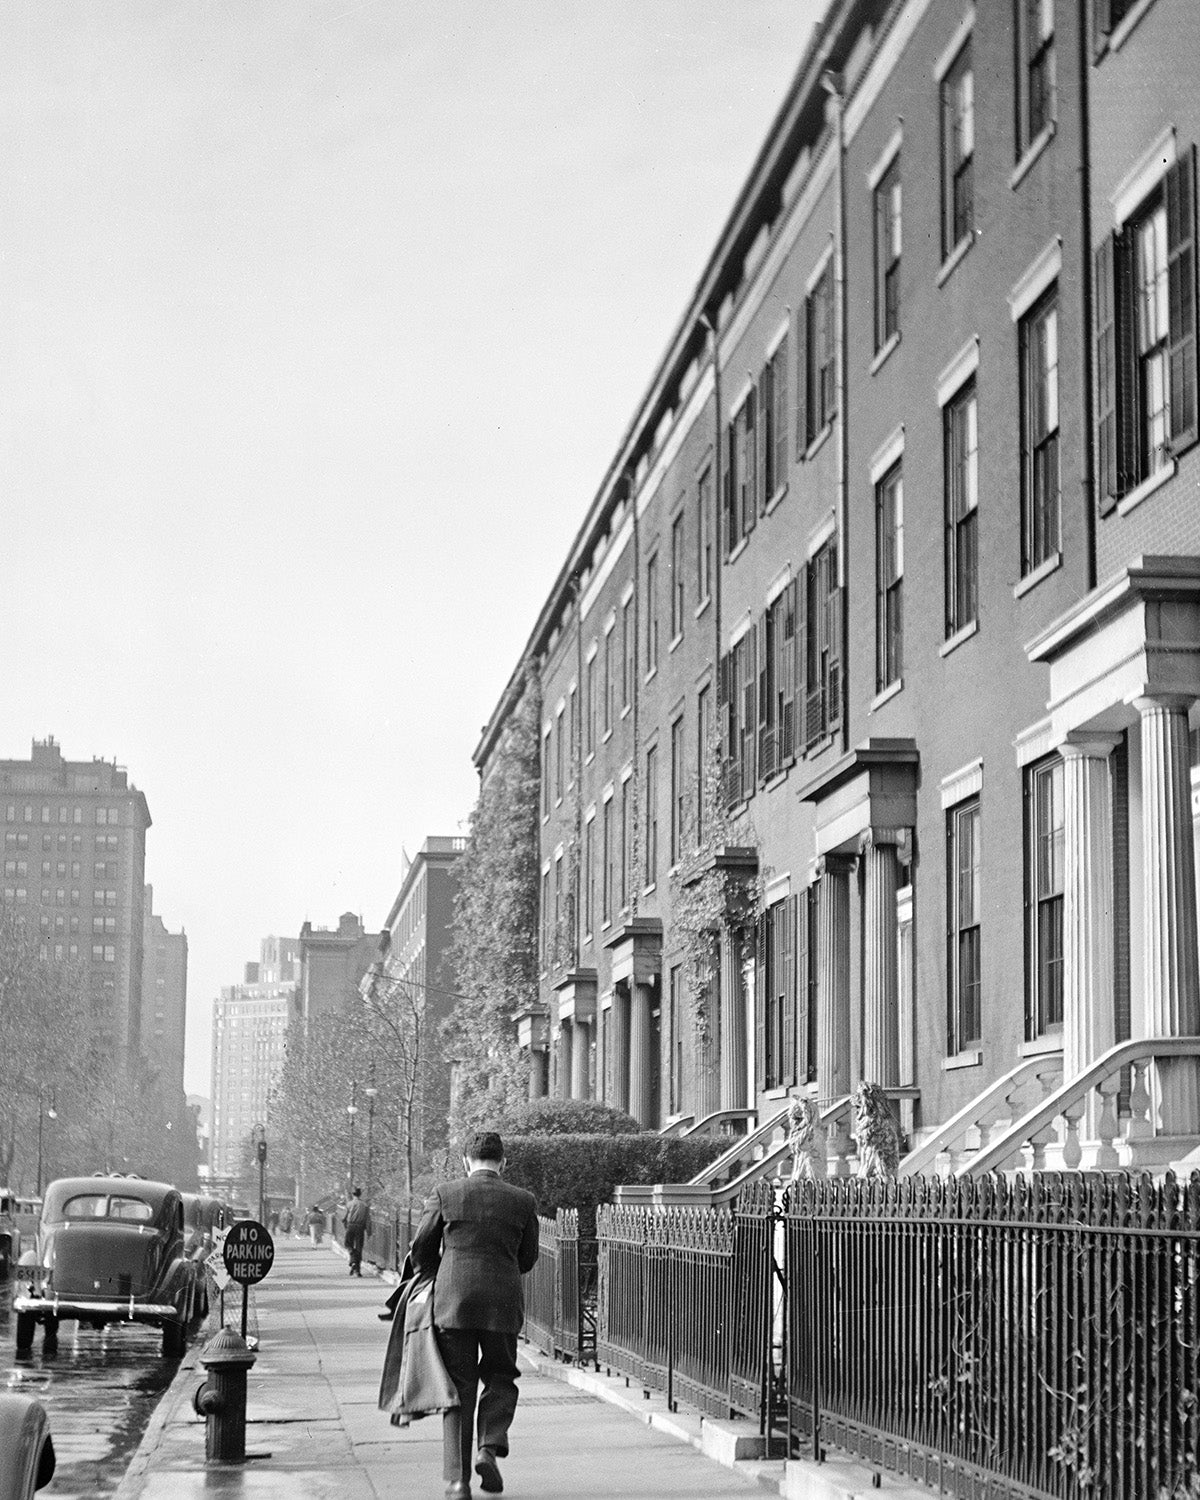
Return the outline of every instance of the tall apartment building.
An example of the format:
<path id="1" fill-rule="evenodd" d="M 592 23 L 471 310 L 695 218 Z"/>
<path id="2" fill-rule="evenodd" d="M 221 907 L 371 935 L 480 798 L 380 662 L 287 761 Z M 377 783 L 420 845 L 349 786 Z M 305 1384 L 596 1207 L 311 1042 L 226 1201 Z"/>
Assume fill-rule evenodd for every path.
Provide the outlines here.
<path id="1" fill-rule="evenodd" d="M 153 886 L 145 886 L 144 912 L 142 1010 L 140 1030 L 143 1052 L 152 1070 L 169 1091 L 169 1097 L 182 1096 L 186 1029 L 188 945 L 186 932 L 170 933 L 160 915 L 153 910 Z"/>
<path id="2" fill-rule="evenodd" d="M 1027 1089 L 1090 1076 L 1111 1043 L 1200 1031 L 1195 855 L 1200 674 L 1200 454 L 1197 417 L 1195 141 L 1200 133 L 1200 13 L 1190 1 L 834 0 L 813 38 L 696 287 L 541 608 L 524 654 L 474 753 L 482 777 L 501 748 L 518 680 L 532 668 L 542 699 L 542 1026 L 526 1017 L 532 1088 L 607 1098 L 651 1126 L 725 1110 L 770 1115 L 797 1093 L 831 1104 L 866 1079 L 892 1089 L 914 1142 L 966 1108 L 985 1133 Z M 1157 1065 L 1159 1127 L 1186 1138 L 1200 1131 L 1196 1062 Z"/>
<path id="3" fill-rule="evenodd" d="M 421 1065 L 415 1150 L 422 1151 L 444 1142 L 450 1097 L 450 1064 L 440 1050 L 440 1027 L 451 1011 L 458 988 L 457 975 L 450 953 L 456 889 L 455 866 L 467 843 L 461 836 L 430 836 L 404 870 L 401 887 L 391 907 L 379 943 L 379 958 L 359 982 L 362 992 L 394 1007 L 393 1014 L 406 1025 L 416 1022 L 420 1029 Z"/>
<path id="4" fill-rule="evenodd" d="M 217 1180 L 237 1177 L 241 1173 L 247 1142 L 256 1123 L 267 1123 L 270 1094 L 284 1063 L 287 1026 L 299 1005 L 300 945 L 296 939 L 272 937 L 262 939 L 259 962 L 245 964 L 244 983 L 224 988 L 214 1006 L 213 1026 L 211 1125 L 211 1173 Z"/>
<path id="5" fill-rule="evenodd" d="M 126 769 L 99 759 L 78 762 L 65 760 L 56 740 L 34 741 L 29 760 L 0 760 L 0 804 L 4 808 L 3 899 L 39 931 L 44 955 L 82 965 L 99 1031 L 122 1059 L 135 1055 L 142 1046 L 145 840 L 151 821 L 145 796 L 129 781 Z"/>

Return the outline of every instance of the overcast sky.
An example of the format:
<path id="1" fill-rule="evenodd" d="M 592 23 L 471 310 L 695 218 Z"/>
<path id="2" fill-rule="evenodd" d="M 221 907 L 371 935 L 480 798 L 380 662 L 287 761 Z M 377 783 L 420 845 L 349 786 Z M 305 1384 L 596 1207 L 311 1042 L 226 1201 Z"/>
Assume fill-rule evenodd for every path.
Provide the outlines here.
<path id="1" fill-rule="evenodd" d="M 377 931 L 400 884 L 401 848 L 465 828 L 476 790 L 470 754 L 798 65 L 821 0 L 0 0 L 0 757 L 27 757 L 32 739 L 55 735 L 68 759 L 115 758 L 150 802 L 147 872 L 163 920 L 190 938 L 188 1090 L 208 1094 L 211 999 L 258 955 L 259 938 L 356 912 Z"/>

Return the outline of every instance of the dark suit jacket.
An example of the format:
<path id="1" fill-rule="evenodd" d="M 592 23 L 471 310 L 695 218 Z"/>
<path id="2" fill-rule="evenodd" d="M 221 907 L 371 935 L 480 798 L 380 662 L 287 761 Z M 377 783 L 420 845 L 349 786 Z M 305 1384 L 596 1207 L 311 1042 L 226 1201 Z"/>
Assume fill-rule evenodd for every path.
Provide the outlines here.
<path id="1" fill-rule="evenodd" d="M 505 1183 L 496 1171 L 478 1170 L 469 1177 L 440 1184 L 426 1202 L 424 1214 L 410 1250 L 418 1271 L 435 1275 L 434 1322 L 438 1327 L 519 1333 L 524 1315 L 521 1276 L 533 1267 L 538 1257 L 538 1228 L 536 1200 L 527 1190 Z"/>

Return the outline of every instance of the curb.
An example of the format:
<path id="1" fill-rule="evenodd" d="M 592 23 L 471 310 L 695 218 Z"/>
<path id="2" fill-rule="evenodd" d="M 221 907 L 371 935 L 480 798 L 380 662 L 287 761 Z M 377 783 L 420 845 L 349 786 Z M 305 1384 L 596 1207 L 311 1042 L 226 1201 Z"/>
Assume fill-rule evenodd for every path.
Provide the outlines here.
<path id="1" fill-rule="evenodd" d="M 135 1452 L 113 1496 L 113 1500 L 134 1500 L 142 1491 L 144 1477 L 160 1441 L 163 1430 L 190 1392 L 191 1384 L 198 1374 L 198 1362 L 204 1346 L 204 1339 L 197 1339 L 186 1352 L 174 1377 L 156 1406 Z"/>

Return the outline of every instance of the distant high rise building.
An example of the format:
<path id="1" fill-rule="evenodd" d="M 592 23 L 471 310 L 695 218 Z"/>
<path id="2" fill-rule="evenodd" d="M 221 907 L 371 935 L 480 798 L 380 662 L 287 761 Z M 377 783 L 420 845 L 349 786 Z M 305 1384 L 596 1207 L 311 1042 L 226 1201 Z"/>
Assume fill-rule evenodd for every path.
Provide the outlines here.
<path id="1" fill-rule="evenodd" d="M 34 742 L 29 760 L 0 760 L 0 807 L 4 811 L 3 898 L 39 935 L 44 956 L 61 961 L 76 961 L 83 967 L 100 1033 L 122 1059 L 137 1053 L 142 1045 L 145 839 L 151 820 L 145 796 L 130 783 L 125 769 L 99 759 L 77 762 L 65 760 L 55 739 Z"/>
<path id="2" fill-rule="evenodd" d="M 266 1122 L 268 1101 L 283 1064 L 287 1026 L 298 1000 L 300 944 L 296 939 L 269 937 L 262 940 L 259 963 L 247 963 L 244 983 L 224 988 L 214 1007 L 212 1069 L 212 1175 L 217 1178 L 236 1177 L 240 1171 L 246 1142 L 256 1122 Z"/>
<path id="3" fill-rule="evenodd" d="M 145 888 L 141 1037 L 143 1054 L 171 1096 L 184 1093 L 183 1078 L 186 1022 L 188 945 L 186 932 L 170 933 L 158 912 L 153 911 L 153 887 L 148 884 Z"/>

